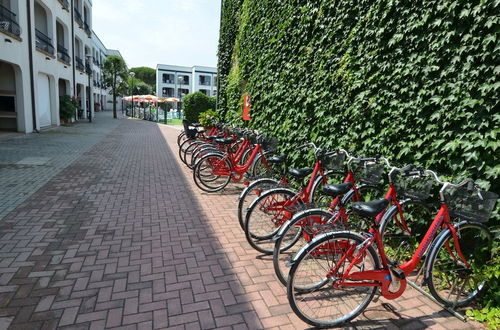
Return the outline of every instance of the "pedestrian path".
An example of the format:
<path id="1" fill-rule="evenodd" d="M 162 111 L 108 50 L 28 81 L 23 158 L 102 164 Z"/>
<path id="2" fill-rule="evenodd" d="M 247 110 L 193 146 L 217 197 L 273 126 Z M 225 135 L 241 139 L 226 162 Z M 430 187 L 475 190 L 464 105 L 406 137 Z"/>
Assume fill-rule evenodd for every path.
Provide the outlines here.
<path id="1" fill-rule="evenodd" d="M 132 119 L 111 120 L 104 114 L 98 114 L 97 123 L 79 127 L 74 131 L 75 142 L 93 135 L 91 142 L 77 151 L 66 150 L 72 157 L 48 174 L 32 174 L 35 187 L 0 220 L 0 328 L 23 329 L 100 329 L 105 328 L 128 329 L 261 329 L 302 329 L 308 327 L 294 315 L 287 303 L 285 290 L 275 279 L 270 259 L 259 255 L 249 248 L 235 216 L 238 187 L 229 187 L 225 192 L 213 195 L 200 192 L 192 182 L 190 171 L 180 165 L 175 140 L 179 131 L 163 125 Z M 353 323 L 352 328 L 457 329 L 471 329 L 480 326 L 473 322 L 464 323 L 439 308 L 414 290 L 408 290 L 404 297 L 395 301 L 380 300 L 373 304 Z M 28 139 L 29 150 L 50 148 L 54 142 Z M 50 157 L 42 152 L 31 157 Z M 14 141 L 19 148 L 25 148 L 22 142 Z M 0 168 L 0 180 L 4 173 L 12 174 Z M 19 168 L 17 174 L 22 177 L 24 168 Z M 11 163 L 21 161 L 11 156 Z"/>

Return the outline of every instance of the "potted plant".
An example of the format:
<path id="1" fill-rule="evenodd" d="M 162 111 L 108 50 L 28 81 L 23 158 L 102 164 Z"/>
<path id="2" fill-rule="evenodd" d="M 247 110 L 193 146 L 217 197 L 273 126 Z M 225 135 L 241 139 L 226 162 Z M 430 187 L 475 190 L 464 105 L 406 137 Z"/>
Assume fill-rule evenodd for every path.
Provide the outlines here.
<path id="1" fill-rule="evenodd" d="M 69 96 L 65 95 L 61 96 L 60 95 L 59 104 L 60 116 L 61 124 L 67 124 L 71 122 L 71 119 L 74 115 L 77 108 L 76 101 Z"/>
<path id="2" fill-rule="evenodd" d="M 199 119 L 199 123 L 206 129 L 204 130 L 208 130 L 214 126 L 218 120 L 218 114 L 215 110 L 209 109 L 204 112 L 200 113 Z"/>

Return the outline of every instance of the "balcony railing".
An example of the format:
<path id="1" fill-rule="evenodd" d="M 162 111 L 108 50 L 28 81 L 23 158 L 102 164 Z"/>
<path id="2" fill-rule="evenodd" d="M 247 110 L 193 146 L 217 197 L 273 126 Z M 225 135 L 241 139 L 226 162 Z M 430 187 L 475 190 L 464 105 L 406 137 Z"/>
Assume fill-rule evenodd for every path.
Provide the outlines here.
<path id="1" fill-rule="evenodd" d="M 86 61 L 85 64 L 85 70 L 87 74 L 88 74 L 92 73 L 92 69 L 89 61 Z"/>
<path id="2" fill-rule="evenodd" d="M 178 84 L 183 85 L 189 85 L 189 81 L 187 80 L 182 80 L 178 82 L 180 83 Z"/>
<path id="3" fill-rule="evenodd" d="M 174 84 L 174 81 L 172 80 L 166 79 L 162 81 L 164 82 L 162 83 L 173 84 Z"/>
<path id="4" fill-rule="evenodd" d="M 75 56 L 75 60 L 76 66 L 77 69 L 83 72 L 85 71 L 85 67 L 82 59 L 77 56 Z"/>
<path id="5" fill-rule="evenodd" d="M 83 21 L 81 13 L 75 8 L 74 11 L 74 16 L 75 20 L 81 28 L 83 25 Z"/>
<path id="6" fill-rule="evenodd" d="M 70 57 L 67 49 L 63 46 L 59 44 L 57 44 L 57 53 L 58 59 L 64 62 L 69 64 L 70 62 Z"/>
<path id="7" fill-rule="evenodd" d="M 91 35 L 91 32 L 90 27 L 86 21 L 84 24 L 84 30 L 90 39 Z"/>
<path id="8" fill-rule="evenodd" d="M 20 36 L 21 32 L 21 30 L 19 24 L 17 23 L 16 14 L 15 14 L 7 8 L 1 5 L 0 6 L 0 29 L 16 36 Z"/>
<path id="9" fill-rule="evenodd" d="M 210 81 L 200 81 L 199 85 L 200 84 L 201 85 L 208 86 L 212 85 L 210 83 Z"/>
<path id="10" fill-rule="evenodd" d="M 68 0 L 59 0 L 60 4 L 62 5 L 64 9 L 69 9 L 69 4 Z"/>
<path id="11" fill-rule="evenodd" d="M 36 43 L 36 48 L 37 48 L 48 53 L 52 55 L 55 53 L 51 38 L 50 38 L 43 33 L 37 29 L 35 29 Z"/>

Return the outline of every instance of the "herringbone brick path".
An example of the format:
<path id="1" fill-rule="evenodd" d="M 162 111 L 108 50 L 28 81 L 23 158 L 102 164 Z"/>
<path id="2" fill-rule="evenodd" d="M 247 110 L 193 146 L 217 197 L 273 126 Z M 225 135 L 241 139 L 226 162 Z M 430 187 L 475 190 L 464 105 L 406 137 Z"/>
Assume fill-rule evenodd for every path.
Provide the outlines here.
<path id="1" fill-rule="evenodd" d="M 260 256 L 248 247 L 235 216 L 238 187 L 230 187 L 226 192 L 213 195 L 202 193 L 192 183 L 190 171 L 180 166 L 175 141 L 177 130 L 138 120 L 120 120 L 120 125 L 109 133 L 103 140 L 58 174 L 0 221 L 0 328 L 25 329 L 49 329 L 53 328 L 90 329 L 112 328 L 133 329 L 173 328 L 180 329 L 219 328 L 248 329 L 267 328 L 286 329 L 307 327 L 290 310 L 283 287 L 275 280 L 270 258 Z M 409 290 L 400 300 L 372 303 L 363 316 L 352 324 L 358 328 L 472 328 L 478 324 L 460 322 L 413 290 Z"/>

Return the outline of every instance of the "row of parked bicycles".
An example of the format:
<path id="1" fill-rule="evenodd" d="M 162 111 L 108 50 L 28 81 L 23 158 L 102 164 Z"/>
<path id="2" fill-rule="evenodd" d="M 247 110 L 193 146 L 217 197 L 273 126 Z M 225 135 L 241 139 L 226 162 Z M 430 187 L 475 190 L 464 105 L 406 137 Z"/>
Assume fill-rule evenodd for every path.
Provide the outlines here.
<path id="1" fill-rule="evenodd" d="M 352 320 L 365 310 L 371 301 L 381 296 L 387 299 L 396 299 L 404 293 L 408 285 L 414 286 L 420 278 L 433 298 L 446 308 L 467 307 L 487 289 L 483 270 L 492 257 L 493 235 L 486 226 L 498 197 L 496 193 L 480 190 L 471 178 L 455 184 L 441 179 L 434 171 L 410 165 L 397 167 L 384 157 L 357 157 L 342 149 L 328 151 L 311 143 L 299 144 L 297 148 L 314 156 L 312 168 L 288 168 L 286 156 L 276 153 L 277 140 L 267 135 L 245 129 L 218 125 L 206 131 L 198 125 L 184 122 L 184 130 L 178 137 L 179 157 L 193 172 L 194 183 L 205 192 L 215 192 L 225 188 L 229 182 L 242 182 L 246 185 L 238 199 L 238 220 L 250 246 L 261 253 L 273 256 L 273 265 L 277 278 L 287 289 L 288 300 L 294 312 L 304 321 L 316 327 L 340 326 Z M 435 191 L 439 197 L 437 203 L 428 202 Z"/>

